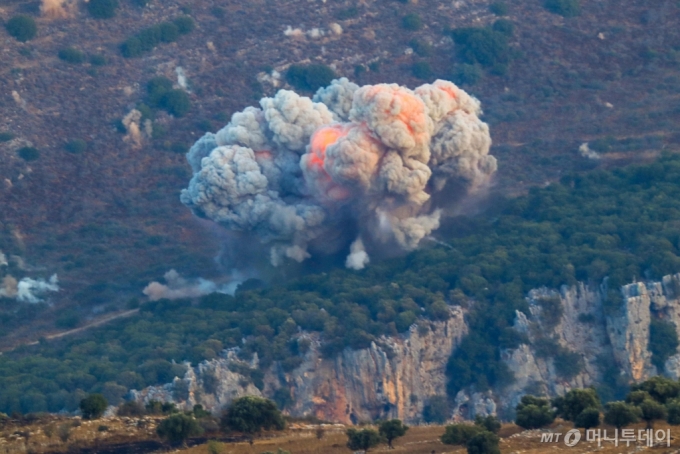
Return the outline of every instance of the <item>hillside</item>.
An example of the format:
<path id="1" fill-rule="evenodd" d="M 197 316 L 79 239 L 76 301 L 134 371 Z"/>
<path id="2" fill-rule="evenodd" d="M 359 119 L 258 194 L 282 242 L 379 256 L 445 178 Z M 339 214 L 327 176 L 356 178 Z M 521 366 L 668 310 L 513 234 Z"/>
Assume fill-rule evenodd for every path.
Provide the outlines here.
<path id="1" fill-rule="evenodd" d="M 284 75 L 290 64 L 322 63 L 359 83 L 397 82 L 411 87 L 438 77 L 455 80 L 482 101 L 500 167 L 491 197 L 521 193 L 528 187 L 557 179 L 566 172 L 654 157 L 661 149 L 677 149 L 678 31 L 676 25 L 680 10 L 675 2 L 584 2 L 578 16 L 566 18 L 548 11 L 536 0 L 513 2 L 504 16 L 493 15 L 485 1 L 442 3 L 432 0 L 403 3 L 396 1 L 340 2 L 317 4 L 301 1 L 196 3 L 178 1 L 122 2 L 111 19 L 94 19 L 84 4 L 66 9 L 61 17 L 41 13 L 38 2 L 7 0 L 0 3 L 0 17 L 6 22 L 17 14 L 27 14 L 37 20 L 37 37 L 24 43 L 11 38 L 3 28 L 0 110 L 0 167 L 2 171 L 0 249 L 11 259 L 6 273 L 16 277 L 47 278 L 57 273 L 61 291 L 48 294 L 51 307 L 2 299 L 2 342 L 12 346 L 19 338 L 33 340 L 41 333 L 71 327 L 96 314 L 134 305 L 145 285 L 172 268 L 187 276 L 217 277 L 226 273 L 213 260 L 220 250 L 220 231 L 193 217 L 177 200 L 190 175 L 182 153 L 205 131 L 221 128 L 233 113 L 286 83 L 271 77 L 274 70 Z M 177 80 L 178 66 L 186 76 L 191 107 L 181 118 L 162 109 L 143 110 L 151 103 L 145 86 L 155 75 Z M 135 58 L 124 58 L 120 44 L 150 26 L 191 16 L 194 29 Z M 501 18 L 508 39 L 487 58 L 469 54 L 469 46 L 453 39 L 460 28 L 490 26 Z M 135 107 L 140 107 L 151 122 L 151 133 L 136 144 L 120 122 Z M 16 152 L 27 145 L 40 151 L 37 160 L 24 160 Z M 601 159 L 582 158 L 577 149 L 586 141 Z M 71 46 L 81 57 L 62 53 Z"/>

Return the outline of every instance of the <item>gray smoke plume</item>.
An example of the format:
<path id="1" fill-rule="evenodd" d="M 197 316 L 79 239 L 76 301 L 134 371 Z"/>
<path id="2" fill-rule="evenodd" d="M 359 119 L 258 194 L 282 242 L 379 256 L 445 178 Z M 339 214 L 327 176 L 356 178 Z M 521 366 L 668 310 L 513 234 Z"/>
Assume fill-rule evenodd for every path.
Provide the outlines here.
<path id="1" fill-rule="evenodd" d="M 40 279 L 24 278 L 18 281 L 12 275 L 7 275 L 3 278 L 0 290 L 0 297 L 15 298 L 17 301 L 29 303 L 38 303 L 43 301 L 42 296 L 49 292 L 55 292 L 60 290 L 58 283 L 58 279 L 56 273 L 48 280 Z"/>
<path id="2" fill-rule="evenodd" d="M 288 258 L 301 262 L 315 252 L 331 253 L 352 243 L 346 265 L 355 269 L 362 269 L 370 260 L 363 241 L 371 248 L 383 243 L 394 243 L 405 250 L 411 250 L 439 226 L 441 211 L 433 200 L 455 198 L 482 187 L 496 171 L 496 159 L 489 154 L 491 143 L 488 125 L 480 120 L 480 102 L 450 82 L 439 80 L 412 90 L 395 84 L 358 86 L 343 78 L 320 90 L 310 99 L 282 89 L 272 98 L 260 100 L 260 108 L 250 107 L 232 116 L 231 122 L 215 134 L 208 133 L 196 142 L 186 156 L 195 174 L 180 200 L 199 216 L 208 218 L 231 230 L 249 232 L 270 247 L 270 262 L 276 266 Z M 432 200 L 431 195 L 443 191 L 457 192 Z"/>
<path id="3" fill-rule="evenodd" d="M 238 279 L 234 279 L 228 284 L 221 286 L 212 281 L 200 278 L 193 280 L 182 277 L 176 270 L 172 269 L 164 274 L 166 285 L 155 281 L 148 284 L 142 292 L 152 301 L 155 301 L 164 298 L 169 299 L 194 298 L 217 292 L 229 294 L 233 295 L 237 287 L 242 281 Z"/>

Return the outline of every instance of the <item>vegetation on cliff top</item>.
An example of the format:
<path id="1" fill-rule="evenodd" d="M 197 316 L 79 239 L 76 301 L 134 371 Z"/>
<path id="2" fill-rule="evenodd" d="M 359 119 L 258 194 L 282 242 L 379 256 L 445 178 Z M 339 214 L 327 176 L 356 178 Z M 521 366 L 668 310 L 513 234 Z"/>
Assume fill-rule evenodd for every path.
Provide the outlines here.
<path id="1" fill-rule="evenodd" d="M 223 348 L 239 346 L 244 359 L 256 352 L 264 369 L 277 360 L 288 371 L 299 365 L 310 344 L 298 338 L 298 329 L 322 333 L 324 355 L 333 355 L 345 348 L 365 348 L 382 335 L 402 334 L 423 317 L 443 321 L 449 316 L 448 304 L 468 305 L 470 333 L 448 363 L 450 395 L 474 383 L 477 390 L 501 386 L 513 378 L 500 358 L 500 348 L 510 348 L 526 341 L 511 328 L 517 309 L 529 314 L 525 292 L 540 286 L 556 287 L 581 281 L 599 283 L 608 276 L 609 295 L 605 310 L 616 313 L 622 300 L 618 287 L 637 278 L 657 278 L 680 270 L 680 185 L 680 157 L 666 156 L 652 164 L 567 177 L 547 188 L 538 188 L 483 217 L 459 220 L 456 237 L 449 238 L 447 247 L 434 247 L 374 265 L 360 272 L 339 269 L 325 274 L 308 275 L 283 286 L 238 291 L 234 297 L 215 293 L 197 301 L 181 300 L 144 303 L 138 317 L 118 321 L 79 337 L 18 350 L 0 357 L 0 412 L 25 412 L 74 410 L 86 393 L 102 393 L 110 403 L 120 402 L 127 389 L 168 382 L 183 371 L 182 361 L 196 362 L 214 357 Z M 261 383 L 262 371 L 243 369 L 248 376 Z M 563 366 L 565 373 L 572 373 L 576 363 Z M 556 352 L 570 362 L 568 350 Z M 658 354 L 667 354 L 667 348 L 658 347 Z M 608 387 L 617 385 L 614 377 Z"/>

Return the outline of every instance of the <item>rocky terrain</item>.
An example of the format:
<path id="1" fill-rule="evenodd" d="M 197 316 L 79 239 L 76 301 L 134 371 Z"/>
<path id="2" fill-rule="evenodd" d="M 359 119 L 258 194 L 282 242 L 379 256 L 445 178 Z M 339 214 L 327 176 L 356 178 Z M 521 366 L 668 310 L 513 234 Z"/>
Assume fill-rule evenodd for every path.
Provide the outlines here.
<path id="1" fill-rule="evenodd" d="M 198 403 L 217 413 L 234 398 L 249 394 L 272 396 L 281 388 L 289 391 L 294 403 L 286 409 L 293 416 L 313 415 L 323 420 L 346 423 L 385 418 L 399 418 L 409 423 L 421 423 L 424 404 L 431 396 L 445 395 L 446 385 L 445 369 L 449 357 L 467 331 L 462 307 L 453 307 L 449 321 L 414 325 L 406 335 L 395 338 L 384 338 L 367 349 L 353 351 L 348 349 L 333 359 L 321 359 L 314 337 L 302 365 L 288 374 L 275 364 L 265 372 L 264 385 L 258 388 L 232 365 L 240 363 L 234 350 L 224 352 L 219 359 L 203 362 L 169 384 L 133 392 L 133 397 L 140 402 L 155 400 L 173 402 L 189 410 Z M 557 396 L 573 388 L 597 386 L 607 379 L 603 357 L 614 358 L 617 371 L 624 379 L 639 382 L 662 372 L 677 379 L 680 375 L 680 353 L 666 360 L 664 371 L 657 371 L 651 362 L 651 353 L 648 348 L 650 324 L 654 318 L 671 322 L 680 331 L 680 294 L 680 274 L 664 277 L 661 282 L 632 283 L 621 288 L 623 306 L 608 314 L 603 304 L 607 294 L 606 284 L 598 289 L 581 284 L 556 290 L 536 289 L 528 295 L 531 314 L 517 313 L 515 329 L 527 335 L 529 342 L 502 353 L 503 359 L 515 376 L 515 382 L 501 391 L 481 393 L 458 392 L 450 419 L 470 419 L 477 415 L 496 414 L 509 418 L 522 395 L 529 393 Z M 541 339 L 553 338 L 564 348 L 582 355 L 583 370 L 567 381 L 555 370 L 554 355 L 541 353 Z M 551 297 L 559 297 L 559 319 L 550 321 L 538 301 Z M 250 365 L 258 364 L 255 356 Z"/>

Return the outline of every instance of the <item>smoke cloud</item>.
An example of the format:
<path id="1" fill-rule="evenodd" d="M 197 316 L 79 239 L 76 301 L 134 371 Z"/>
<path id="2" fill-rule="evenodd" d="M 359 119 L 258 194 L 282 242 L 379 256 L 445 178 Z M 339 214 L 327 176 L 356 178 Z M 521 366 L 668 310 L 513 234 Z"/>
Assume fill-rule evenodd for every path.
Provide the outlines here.
<path id="1" fill-rule="evenodd" d="M 169 299 L 194 298 L 217 292 L 221 293 L 234 294 L 237 287 L 242 281 L 238 279 L 233 279 L 228 285 L 220 286 L 214 282 L 201 278 L 192 280 L 183 278 L 176 270 L 172 269 L 164 274 L 166 284 L 162 284 L 158 282 L 152 282 L 146 286 L 143 292 L 151 301 L 156 301 L 164 298 Z"/>
<path id="2" fill-rule="evenodd" d="M 42 0 L 41 4 L 40 9 L 42 15 L 51 18 L 65 18 L 71 16 L 75 7 L 75 2 L 71 0 Z"/>
<path id="3" fill-rule="evenodd" d="M 320 89 L 311 100 L 288 90 L 280 90 L 274 97 L 261 99 L 260 108 L 250 107 L 233 115 L 230 123 L 215 133 L 207 133 L 194 144 L 186 156 L 194 173 L 187 189 L 182 190 L 181 201 L 199 216 L 210 219 L 231 230 L 249 233 L 269 247 L 271 264 L 278 265 L 289 259 L 303 261 L 314 253 L 333 253 L 350 245 L 346 267 L 361 270 L 369 261 L 368 251 L 384 244 L 393 244 L 410 251 L 439 226 L 442 211 L 434 201 L 460 197 L 484 186 L 497 169 L 496 159 L 489 154 L 491 143 L 488 125 L 480 120 L 480 102 L 450 82 L 441 80 L 411 90 L 395 84 L 358 86 L 343 77 Z M 439 192 L 443 197 L 431 198 Z"/>
<path id="4" fill-rule="evenodd" d="M 3 278 L 0 290 L 0 297 L 14 298 L 21 302 L 32 303 L 38 303 L 43 301 L 42 296 L 49 292 L 55 292 L 60 290 L 58 283 L 58 279 L 56 273 L 48 280 L 40 279 L 24 278 L 18 281 L 12 275 L 7 275 Z"/>

